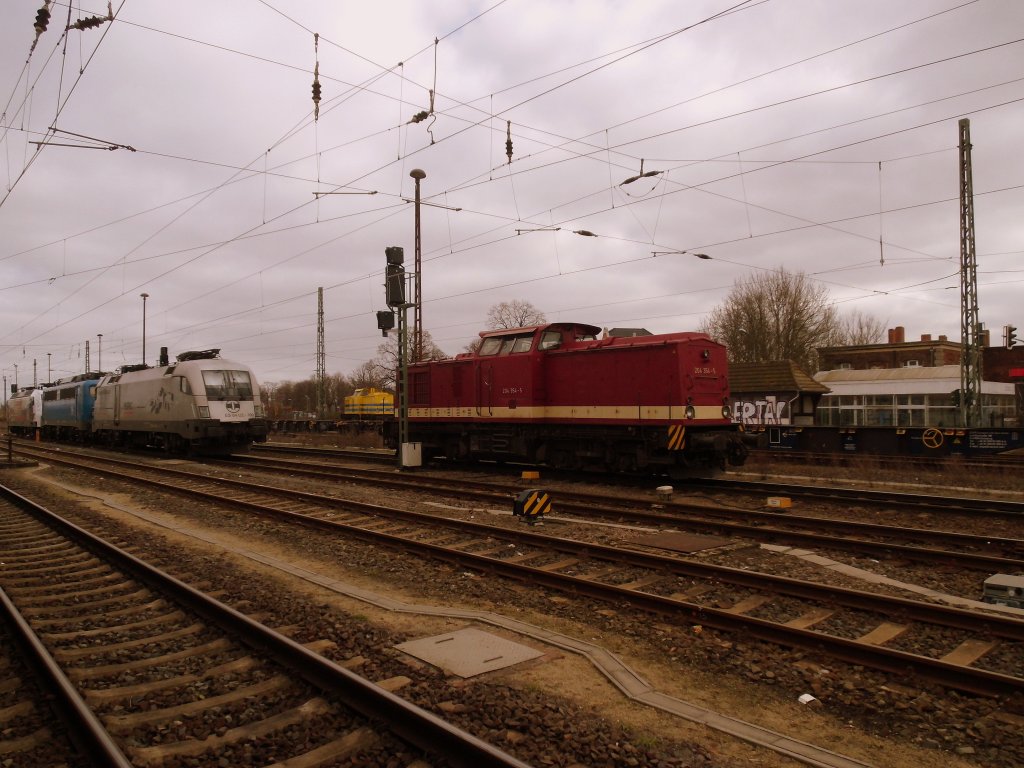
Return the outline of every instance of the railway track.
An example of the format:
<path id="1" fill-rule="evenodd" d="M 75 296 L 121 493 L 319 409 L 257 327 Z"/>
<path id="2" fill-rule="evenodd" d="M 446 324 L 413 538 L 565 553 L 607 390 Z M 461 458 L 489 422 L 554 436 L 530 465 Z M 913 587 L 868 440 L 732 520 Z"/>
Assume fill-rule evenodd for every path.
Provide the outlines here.
<path id="1" fill-rule="evenodd" d="M 977 514 L 1014 520 L 1024 519 L 1024 502 L 995 498 L 976 498 L 914 493 L 902 491 L 814 485 L 723 478 L 719 479 L 695 479 L 680 483 L 680 489 L 690 491 L 699 489 L 706 490 L 793 497 L 808 500 L 822 501 L 861 502 L 922 510 L 931 510 L 937 513 Z M 309 457 L 320 457 L 394 466 L 396 460 L 392 452 L 291 446 L 279 444 L 253 445 L 251 456 L 255 458 L 272 457 L 276 454 Z M 560 473 L 546 470 L 545 475 L 552 477 L 578 477 L 580 473 Z M 637 480 L 629 476 L 622 476 L 623 485 L 628 486 Z M 651 478 L 642 478 L 645 487 L 650 485 Z M 493 466 L 487 465 L 487 470 L 493 470 Z M 518 475 L 518 470 L 509 474 Z"/>
<path id="2" fill-rule="evenodd" d="M 330 448 L 297 446 L 288 444 L 268 442 L 261 444 L 253 444 L 249 450 L 254 454 L 273 453 L 303 456 L 326 456 L 343 459 L 353 459 L 378 464 L 396 465 L 396 452 L 387 450 Z"/>
<path id="3" fill-rule="evenodd" d="M 613 497 L 592 493 L 559 489 L 555 494 L 559 513 L 646 525 L 680 526 L 710 534 L 743 537 L 757 541 L 840 550 L 874 557 L 903 558 L 911 561 L 996 571 L 1024 569 L 1024 540 L 990 535 L 972 535 L 957 532 L 860 522 L 849 520 L 778 513 L 727 505 L 659 500 L 653 510 L 651 496 Z M 426 491 L 506 505 L 523 488 L 522 484 L 439 478 L 418 472 L 415 476 L 355 467 L 269 459 L 262 457 L 238 457 L 235 462 L 266 471 L 339 482 L 355 482 L 387 488 Z"/>
<path id="4" fill-rule="evenodd" d="M 1024 469 L 1024 456 L 1017 454 L 994 454 L 983 456 L 965 456 L 961 455 L 927 456 L 856 453 L 849 454 L 833 452 L 822 453 L 806 451 L 792 451 L 784 449 L 758 449 L 752 451 L 748 461 L 759 466 L 778 464 L 809 464 L 838 467 L 859 466 L 892 469 L 906 471 L 912 469 L 941 470 L 953 467 L 968 472 L 985 471 L 1018 472 Z"/>
<path id="5" fill-rule="evenodd" d="M 0 584 L 6 624 L 15 629 L 37 668 L 45 669 L 49 691 L 68 724 L 67 728 L 95 765 L 117 767 L 161 765 L 165 760 L 198 760 L 211 765 L 251 765 L 289 760 L 289 764 L 315 765 L 329 759 L 356 759 L 360 755 L 421 755 L 453 765 L 526 767 L 523 763 L 319 655 L 314 648 L 306 647 L 207 596 L 0 485 Z"/>
<path id="6" fill-rule="evenodd" d="M 5 618 L 0 621 L 0 736 L 0 764 L 41 766 L 50 764 L 72 766 L 92 766 L 96 764 L 76 746 L 66 723 L 67 718 L 58 718 L 51 705 L 53 700 L 47 685 L 47 669 L 32 666 L 30 649 L 21 644 L 21 628 L 8 619 L 9 613 L 0 611 Z M 7 599 L 0 592 L 0 605 Z"/>
<path id="7" fill-rule="evenodd" d="M 1024 693 L 1019 657 L 1024 641 L 1024 621 L 1004 615 L 955 608 L 702 563 L 698 561 L 550 536 L 516 527 L 495 526 L 232 479 L 213 477 L 163 466 L 141 465 L 92 457 L 62 455 L 58 462 L 129 482 L 301 524 L 424 557 L 456 564 L 460 568 L 493 573 L 531 585 L 633 607 L 680 622 L 712 627 L 741 636 L 820 653 L 920 684 L 926 682 L 989 696 Z"/>

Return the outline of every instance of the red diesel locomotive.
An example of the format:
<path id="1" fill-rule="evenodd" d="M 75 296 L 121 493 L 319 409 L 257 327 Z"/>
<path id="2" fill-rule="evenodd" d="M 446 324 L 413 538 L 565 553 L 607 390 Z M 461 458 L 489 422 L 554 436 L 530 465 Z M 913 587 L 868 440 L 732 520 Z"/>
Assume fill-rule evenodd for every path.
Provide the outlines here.
<path id="1" fill-rule="evenodd" d="M 478 350 L 446 360 L 409 365 L 408 441 L 421 444 L 424 459 L 442 456 L 455 460 L 481 459 L 521 461 L 563 468 L 596 468 L 624 472 L 665 473 L 679 477 L 704 474 L 744 462 L 748 452 L 741 426 L 731 422 L 726 349 L 703 334 L 691 333 L 599 338 L 601 328 L 577 323 L 553 323 L 547 325 L 483 332 Z M 397 442 L 394 425 L 387 431 L 391 448 Z"/>

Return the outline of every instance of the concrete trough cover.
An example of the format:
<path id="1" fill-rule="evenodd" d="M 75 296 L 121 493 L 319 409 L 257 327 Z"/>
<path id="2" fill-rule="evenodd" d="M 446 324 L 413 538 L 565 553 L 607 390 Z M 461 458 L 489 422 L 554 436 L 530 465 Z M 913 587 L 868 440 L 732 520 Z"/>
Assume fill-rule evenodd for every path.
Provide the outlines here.
<path id="1" fill-rule="evenodd" d="M 480 630 L 470 628 L 408 642 L 395 646 L 400 650 L 452 674 L 467 678 L 528 661 L 545 654 L 532 648 Z"/>
<path id="2" fill-rule="evenodd" d="M 638 545 L 658 548 L 687 553 L 696 552 L 726 546 L 734 543 L 728 539 L 718 537 L 698 535 L 681 532 L 669 532 L 665 533 L 659 533 L 635 539 L 633 543 Z"/>

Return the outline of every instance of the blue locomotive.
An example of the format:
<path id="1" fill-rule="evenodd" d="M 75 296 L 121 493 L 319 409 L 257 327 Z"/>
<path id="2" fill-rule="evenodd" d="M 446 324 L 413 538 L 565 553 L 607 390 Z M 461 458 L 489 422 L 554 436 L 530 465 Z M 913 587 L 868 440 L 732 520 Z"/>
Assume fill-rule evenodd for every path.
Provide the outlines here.
<path id="1" fill-rule="evenodd" d="M 82 374 L 69 380 L 62 381 L 44 388 L 41 396 L 42 410 L 41 431 L 44 438 L 65 441 L 84 442 L 91 434 L 91 426 L 96 394 L 96 387 L 100 379 L 100 374 Z"/>

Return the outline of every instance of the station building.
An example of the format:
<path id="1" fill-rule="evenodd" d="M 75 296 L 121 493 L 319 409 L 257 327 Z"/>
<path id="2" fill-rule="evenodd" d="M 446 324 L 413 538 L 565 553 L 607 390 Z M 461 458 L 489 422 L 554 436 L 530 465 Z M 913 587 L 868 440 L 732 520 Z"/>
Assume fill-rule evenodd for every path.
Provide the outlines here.
<path id="1" fill-rule="evenodd" d="M 818 349 L 821 371 L 814 375 L 814 380 L 831 390 L 817 404 L 815 423 L 822 426 L 847 427 L 871 426 L 936 427 L 962 427 L 957 399 L 960 386 L 961 345 L 942 336 L 921 335 L 920 340 L 906 341 L 904 327 L 889 329 L 887 343 Z M 1014 374 L 1024 366 L 1024 348 L 989 347 L 986 331 L 982 359 L 981 409 L 983 426 L 994 428 L 1020 426 L 1024 421 L 1024 378 Z"/>

